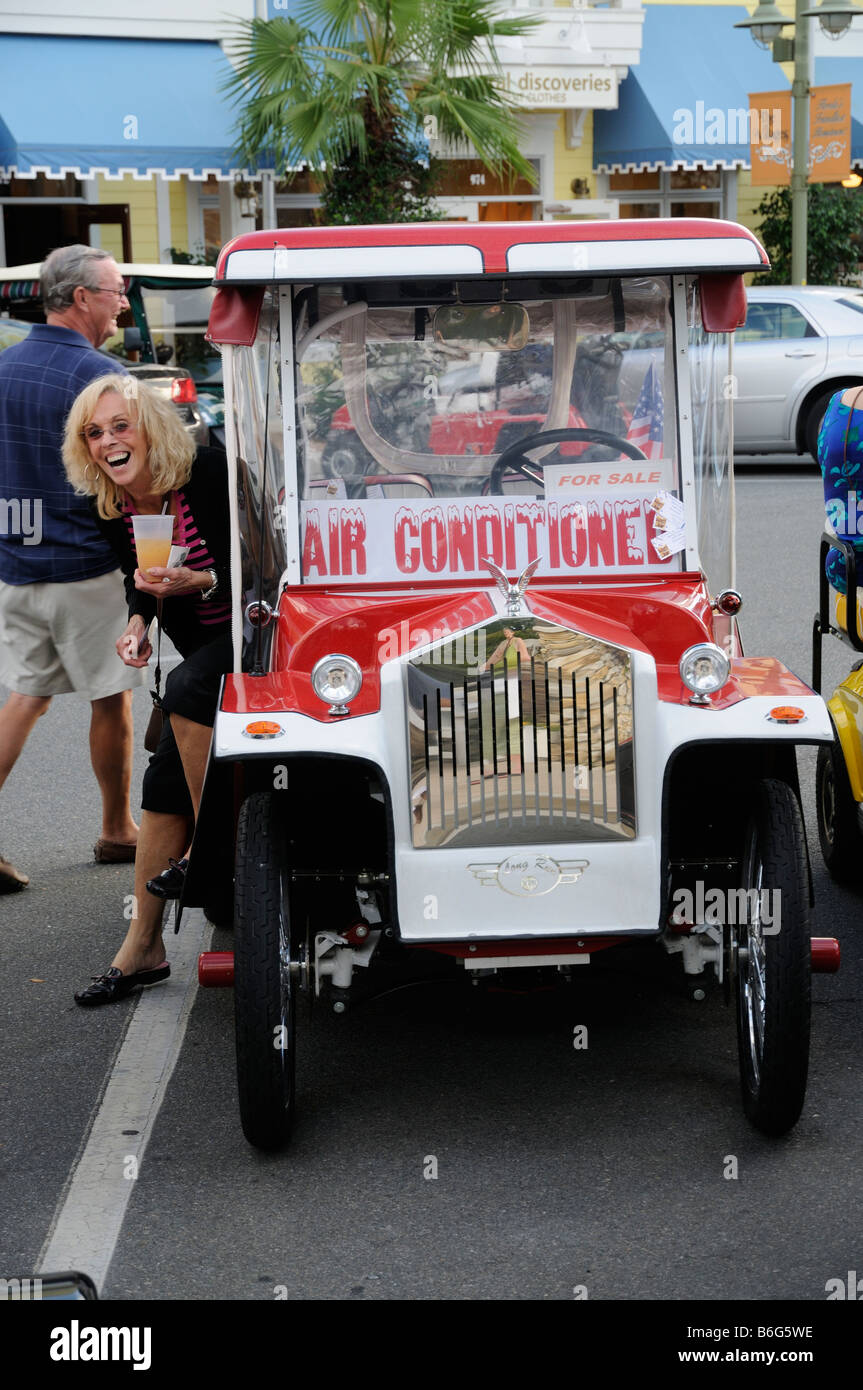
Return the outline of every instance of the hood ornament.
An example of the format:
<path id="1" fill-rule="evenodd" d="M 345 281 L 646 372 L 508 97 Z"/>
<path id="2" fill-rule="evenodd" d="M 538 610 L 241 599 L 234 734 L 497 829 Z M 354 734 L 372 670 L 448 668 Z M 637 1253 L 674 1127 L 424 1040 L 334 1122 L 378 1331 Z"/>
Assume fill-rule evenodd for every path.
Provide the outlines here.
<path id="1" fill-rule="evenodd" d="M 541 562 L 542 557 L 538 557 L 528 564 L 514 585 L 510 584 L 503 570 L 490 557 L 481 557 L 481 564 L 487 567 L 492 574 L 507 603 L 507 616 L 519 616 L 522 612 L 522 599 L 525 591 Z"/>

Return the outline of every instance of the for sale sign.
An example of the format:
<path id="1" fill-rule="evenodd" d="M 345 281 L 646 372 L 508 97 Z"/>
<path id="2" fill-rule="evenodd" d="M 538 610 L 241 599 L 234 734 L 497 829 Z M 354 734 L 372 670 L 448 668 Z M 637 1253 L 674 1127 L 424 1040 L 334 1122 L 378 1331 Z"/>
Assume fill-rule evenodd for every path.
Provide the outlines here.
<path id="1" fill-rule="evenodd" d="M 562 489 L 559 497 L 539 499 L 513 497 L 419 502 L 390 499 L 328 503 L 303 503 L 301 516 L 302 572 L 305 583 L 325 583 L 488 578 L 483 559 L 490 558 L 512 576 L 539 557 L 538 577 L 577 576 L 594 573 L 633 574 L 680 565 L 677 556 L 660 561 L 649 541 L 654 534 L 655 515 L 650 506 L 657 488 L 621 485 L 581 497 Z"/>

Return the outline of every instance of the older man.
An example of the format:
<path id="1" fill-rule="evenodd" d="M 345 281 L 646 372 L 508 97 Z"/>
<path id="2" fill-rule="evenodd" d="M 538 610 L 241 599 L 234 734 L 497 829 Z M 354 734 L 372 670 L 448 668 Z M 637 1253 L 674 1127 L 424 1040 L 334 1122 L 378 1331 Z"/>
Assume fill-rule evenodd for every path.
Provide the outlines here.
<path id="1" fill-rule="evenodd" d="M 86 499 L 75 496 L 66 480 L 60 454 L 65 418 L 76 396 L 88 382 L 110 370 L 110 360 L 95 350 L 117 331 L 117 317 L 127 306 L 122 275 L 110 253 L 78 244 L 53 251 L 43 264 L 41 285 L 46 324 L 34 326 L 25 341 L 0 353 L 0 498 L 5 504 L 6 525 L 0 530 L 0 681 L 12 692 L 0 711 L 0 787 L 8 777 L 37 719 L 46 712 L 53 695 L 77 691 L 91 700 L 90 757 L 102 796 L 102 827 L 93 852 L 98 862 L 125 862 L 134 859 L 137 833 L 129 802 L 132 761 L 131 689 L 146 677 L 118 660 L 114 642 L 127 623 L 126 603 L 117 560 L 93 523 Z M 26 888 L 29 878 L 0 856 L 0 893 Z"/>

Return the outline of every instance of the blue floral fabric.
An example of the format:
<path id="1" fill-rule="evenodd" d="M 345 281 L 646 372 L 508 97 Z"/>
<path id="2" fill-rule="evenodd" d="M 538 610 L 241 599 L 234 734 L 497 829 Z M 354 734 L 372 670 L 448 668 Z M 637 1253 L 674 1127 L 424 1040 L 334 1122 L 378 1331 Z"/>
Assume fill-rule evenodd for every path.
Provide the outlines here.
<path id="1" fill-rule="evenodd" d="M 853 544 L 856 556 L 863 556 L 863 408 L 854 408 L 842 403 L 847 388 L 832 397 L 824 416 L 818 438 L 817 455 L 822 473 L 827 516 L 837 535 Z M 847 592 L 844 555 L 838 550 L 831 547 L 826 558 L 825 569 L 830 585 L 843 594 Z"/>

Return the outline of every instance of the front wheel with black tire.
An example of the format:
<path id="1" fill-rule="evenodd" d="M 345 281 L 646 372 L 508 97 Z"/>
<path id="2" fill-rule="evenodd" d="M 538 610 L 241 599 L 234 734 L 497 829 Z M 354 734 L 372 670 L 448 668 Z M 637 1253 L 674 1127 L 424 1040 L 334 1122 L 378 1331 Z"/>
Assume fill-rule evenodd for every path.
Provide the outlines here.
<path id="1" fill-rule="evenodd" d="M 742 921 L 732 926 L 739 1055 L 743 1107 L 748 1118 L 762 1132 L 775 1137 L 789 1131 L 800 1116 L 805 1096 L 809 1058 L 811 954 L 807 862 L 803 826 L 796 795 L 786 783 L 771 779 L 757 783 L 744 854 L 742 888 L 747 892 Z"/>
<path id="2" fill-rule="evenodd" d="M 863 848 L 858 819 L 858 807 L 852 793 L 843 752 L 838 738 L 830 745 L 820 745 L 818 752 L 816 774 L 816 805 L 819 840 L 825 864 L 833 879 L 841 884 L 860 881 Z"/>
<path id="3" fill-rule="evenodd" d="M 295 995 L 292 972 L 292 937 L 289 904 L 286 828 L 277 792 L 252 793 L 241 806 L 237 834 L 234 927 L 235 1022 L 238 1088 L 242 1128 L 249 1143 L 262 1150 L 278 1150 L 288 1142 L 294 1117 L 295 1095 Z"/>

